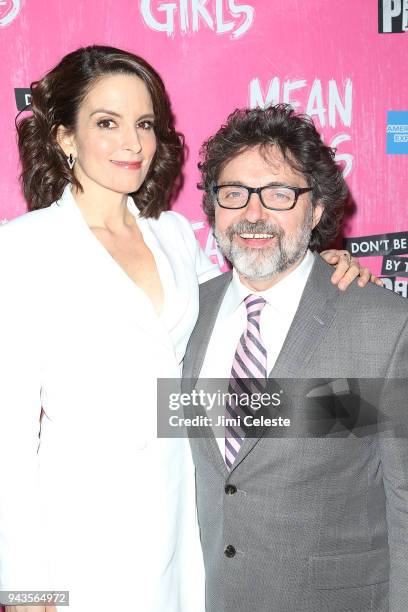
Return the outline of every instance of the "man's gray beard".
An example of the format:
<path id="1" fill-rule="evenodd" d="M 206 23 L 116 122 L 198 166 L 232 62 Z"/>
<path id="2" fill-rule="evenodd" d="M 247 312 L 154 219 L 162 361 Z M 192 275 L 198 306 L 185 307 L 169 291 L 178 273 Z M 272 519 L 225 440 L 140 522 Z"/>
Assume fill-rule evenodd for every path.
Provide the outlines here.
<path id="1" fill-rule="evenodd" d="M 221 232 L 214 228 L 214 235 L 221 251 L 241 276 L 253 281 L 263 279 L 271 278 L 277 274 L 284 272 L 304 256 L 309 244 L 312 231 L 312 225 L 313 211 L 311 206 L 303 226 L 297 234 L 285 235 L 280 226 L 268 221 L 260 221 L 253 223 L 242 221 L 230 226 L 225 232 Z M 234 235 L 244 233 L 273 234 L 277 240 L 278 244 L 269 248 L 259 249 L 241 246 L 234 239 Z"/>

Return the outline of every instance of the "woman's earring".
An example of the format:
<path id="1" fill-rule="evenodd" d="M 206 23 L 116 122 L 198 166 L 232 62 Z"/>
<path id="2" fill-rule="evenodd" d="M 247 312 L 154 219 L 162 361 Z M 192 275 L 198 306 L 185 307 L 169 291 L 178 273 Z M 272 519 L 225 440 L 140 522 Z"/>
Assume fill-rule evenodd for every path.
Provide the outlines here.
<path id="1" fill-rule="evenodd" d="M 71 152 L 70 154 L 67 158 L 67 162 L 70 169 L 72 170 L 74 166 L 76 160 L 73 157 Z"/>

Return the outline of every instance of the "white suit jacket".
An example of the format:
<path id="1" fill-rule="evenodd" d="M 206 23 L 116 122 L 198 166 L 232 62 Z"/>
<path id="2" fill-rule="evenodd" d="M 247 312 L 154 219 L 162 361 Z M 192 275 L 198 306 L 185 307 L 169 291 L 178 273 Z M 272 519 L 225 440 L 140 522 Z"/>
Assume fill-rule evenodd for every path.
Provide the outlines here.
<path id="1" fill-rule="evenodd" d="M 196 612 L 202 608 L 201 565 L 194 505 L 194 475 L 187 440 L 156 439 L 156 377 L 178 377 L 185 348 L 198 314 L 198 282 L 214 277 L 219 271 L 201 251 L 187 220 L 175 212 L 162 213 L 158 220 L 141 219 L 131 197 L 128 203 L 155 258 L 166 298 L 162 315 L 158 317 L 148 297 L 129 278 L 90 231 L 68 187 L 59 201 L 46 208 L 22 216 L 0 228 L 0 375 L 0 590 L 70 590 L 70 611 L 111 611 L 114 601 L 133 612 Z"/>

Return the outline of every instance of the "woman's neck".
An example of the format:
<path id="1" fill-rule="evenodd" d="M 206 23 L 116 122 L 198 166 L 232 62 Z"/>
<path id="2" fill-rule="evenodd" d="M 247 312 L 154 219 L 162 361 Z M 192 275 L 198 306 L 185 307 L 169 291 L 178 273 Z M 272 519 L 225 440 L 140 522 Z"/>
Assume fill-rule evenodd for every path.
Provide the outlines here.
<path id="1" fill-rule="evenodd" d="M 135 224 L 135 219 L 128 209 L 127 204 L 128 196 L 105 189 L 98 186 L 83 185 L 84 191 L 72 189 L 72 194 L 86 221 L 90 228 L 95 229 L 107 229 L 113 232 L 118 232 L 125 228 Z"/>

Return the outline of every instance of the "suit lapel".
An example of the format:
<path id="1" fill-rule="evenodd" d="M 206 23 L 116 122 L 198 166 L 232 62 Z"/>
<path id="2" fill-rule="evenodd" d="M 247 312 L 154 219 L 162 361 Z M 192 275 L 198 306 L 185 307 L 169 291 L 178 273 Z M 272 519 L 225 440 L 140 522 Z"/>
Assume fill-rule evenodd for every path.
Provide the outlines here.
<path id="1" fill-rule="evenodd" d="M 190 338 L 186 351 L 183 367 L 183 388 L 185 391 L 192 390 L 196 383 L 201 370 L 207 349 L 218 314 L 222 302 L 232 277 L 232 272 L 228 272 L 207 282 L 200 286 L 200 312 L 197 323 Z"/>
<path id="2" fill-rule="evenodd" d="M 188 344 L 183 365 L 182 391 L 189 393 L 194 389 L 199 375 L 222 301 L 232 278 L 232 272 L 228 272 L 215 278 L 200 286 L 200 312 L 199 317 Z M 228 470 L 221 454 L 215 437 L 212 430 L 208 436 L 208 427 L 205 431 L 195 430 L 194 443 L 195 450 L 199 453 L 209 453 L 224 478 L 228 478 Z M 205 415 L 205 410 L 199 409 L 198 413 Z"/>
<path id="3" fill-rule="evenodd" d="M 293 321 L 275 365 L 270 373 L 268 378 L 299 378 L 305 375 L 307 365 L 331 324 L 336 314 L 335 306 L 339 295 L 339 289 L 329 281 L 333 270 L 320 256 L 316 255 L 314 264 Z M 255 433 L 256 437 L 246 438 L 240 449 L 232 468 L 231 473 L 256 445 L 269 427 L 264 426 L 257 429 Z"/>

